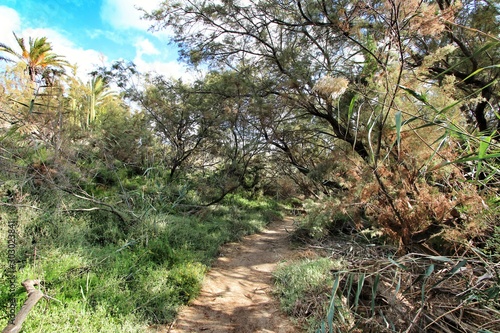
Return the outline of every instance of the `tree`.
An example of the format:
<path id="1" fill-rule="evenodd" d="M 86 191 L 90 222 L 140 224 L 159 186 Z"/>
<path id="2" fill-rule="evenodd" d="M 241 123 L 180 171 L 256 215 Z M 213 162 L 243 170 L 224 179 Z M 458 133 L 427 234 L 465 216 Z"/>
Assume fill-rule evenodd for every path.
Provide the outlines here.
<path id="1" fill-rule="evenodd" d="M 28 45 L 25 44 L 24 38 L 20 37 L 13 33 L 21 52 L 19 52 L 8 46 L 3 43 L 0 43 L 0 51 L 13 56 L 25 64 L 30 78 L 33 83 L 37 80 L 37 76 L 47 85 L 53 85 L 54 81 L 54 76 L 58 75 L 64 72 L 64 67 L 70 65 L 62 57 L 52 52 L 52 45 L 48 42 L 46 37 L 36 38 L 29 38 Z M 4 59 L 8 58 L 2 57 Z"/>
<path id="2" fill-rule="evenodd" d="M 242 188 L 253 193 L 260 187 L 261 174 L 263 170 L 270 163 L 265 163 L 266 142 L 260 134 L 257 115 L 252 109 L 254 105 L 253 101 L 254 97 L 252 91 L 255 86 L 252 82 L 246 81 L 246 77 L 240 74 L 248 69 L 244 67 L 229 71 L 214 71 L 207 74 L 202 82 L 194 87 L 195 93 L 201 96 L 218 111 L 217 121 L 213 127 L 207 140 L 210 144 L 208 157 L 211 162 L 207 179 L 200 181 L 205 185 L 199 187 L 198 191 L 203 192 L 210 204 L 219 202 L 228 194 Z"/>
<path id="3" fill-rule="evenodd" d="M 169 182 L 173 180 L 182 165 L 202 148 L 217 118 L 217 111 L 214 105 L 207 104 L 200 95 L 194 94 L 188 86 L 179 81 L 168 80 L 161 76 L 155 76 L 146 82 L 146 89 L 142 92 L 136 92 L 134 99 L 145 109 L 156 134 L 165 145 L 167 149 L 164 154 L 167 166 L 170 170 L 169 175 Z"/>
<path id="4" fill-rule="evenodd" d="M 251 99 L 244 95 L 245 110 L 254 124 L 259 124 L 258 132 L 302 174 L 317 181 L 329 174 L 322 171 L 331 157 L 350 150 L 358 156 L 350 158 L 352 165 L 363 165 L 356 177 L 364 181 L 355 183 L 352 193 L 359 193 L 351 200 L 364 202 L 371 207 L 372 218 L 405 247 L 411 245 L 413 234 L 433 224 L 443 222 L 454 205 L 466 205 L 455 196 L 438 193 L 433 187 L 436 182 L 444 182 L 453 191 L 475 192 L 466 186 L 457 186 L 448 182 L 449 177 L 464 177 L 459 171 L 439 168 L 460 156 L 460 149 L 455 149 L 458 136 L 472 137 L 473 133 L 464 124 L 476 125 L 483 133 L 487 124 L 497 120 L 491 103 L 496 103 L 495 90 L 498 62 L 491 35 L 467 26 L 472 18 L 484 15 L 495 22 L 498 16 L 488 3 L 466 2 L 463 8 L 452 2 L 393 1 L 348 1 L 227 1 L 215 2 L 189 0 L 162 3 L 158 9 L 145 16 L 157 22 L 157 29 L 168 27 L 173 30 L 183 58 L 195 66 L 203 64 L 220 71 L 237 70 L 241 81 L 252 82 Z M 474 101 L 466 101 L 470 94 L 478 98 Z M 488 14 L 480 10 L 488 6 Z M 240 71 L 241 66 L 252 70 Z M 473 38 L 483 36 L 477 43 Z M 449 47 L 450 40 L 457 47 Z M 496 31 L 492 24 L 490 31 Z"/>
<path id="5" fill-rule="evenodd" d="M 317 79 L 326 75 L 352 77 L 363 68 L 346 51 L 361 52 L 353 49 L 356 45 L 348 45 L 349 41 L 337 27 L 335 31 L 327 26 L 316 25 L 311 21 L 305 23 L 298 6 L 290 2 L 253 2 L 248 6 L 239 5 L 234 1 L 226 1 L 220 4 L 194 1 L 166 3 L 157 11 L 152 13 L 151 18 L 158 20 L 158 26 L 168 26 L 173 28 L 176 33 L 176 41 L 181 48 L 181 55 L 187 60 L 195 64 L 203 60 L 210 61 L 211 66 L 223 68 L 226 66 L 232 68 L 237 64 L 258 68 L 257 72 L 249 72 L 247 80 L 260 83 L 259 95 L 279 95 L 283 101 L 293 106 L 297 113 L 302 113 L 321 120 L 330 127 L 328 134 L 351 145 L 363 159 L 367 159 L 369 154 L 364 142 L 356 139 L 347 124 L 340 122 L 335 105 L 322 102 L 313 91 Z M 336 7 L 341 8 L 341 4 L 335 4 Z M 322 8 L 318 2 L 318 9 Z"/>
<path id="6" fill-rule="evenodd" d="M 88 129 L 90 125 L 96 118 L 96 110 L 99 105 L 103 103 L 106 98 L 115 94 L 109 89 L 109 86 L 103 77 L 98 75 L 96 76 L 94 75 L 87 85 L 89 92 L 87 97 L 88 101 L 88 112 L 86 116 L 86 125 Z"/>
<path id="7" fill-rule="evenodd" d="M 490 134 L 496 129 L 500 128 L 500 118 L 495 115 L 500 106 L 500 96 L 498 92 L 498 83 L 500 55 L 498 48 L 500 44 L 499 10 L 498 4 L 488 1 L 477 1 L 465 0 L 459 8 L 455 8 L 456 14 L 454 18 L 446 22 L 446 32 L 439 41 L 439 45 L 451 44 L 455 45 L 456 49 L 453 56 L 435 63 L 429 68 L 430 74 L 440 79 L 454 79 L 456 88 L 455 97 L 468 100 L 463 104 L 461 109 L 473 130 L 476 130 L 484 134 Z M 450 9 L 452 5 L 449 1 L 437 0 L 436 2 L 442 12 Z M 432 53 L 436 48 L 423 48 L 419 57 Z"/>
<path id="8" fill-rule="evenodd" d="M 194 64 L 204 61 L 215 67 L 232 67 L 241 62 L 261 69 L 259 77 L 251 78 L 257 80 L 266 75 L 267 93 L 281 95 L 306 113 L 330 125 L 330 132 L 337 139 L 347 142 L 365 160 L 369 158 L 370 153 L 366 139 L 355 135 L 358 130 L 340 109 L 347 109 L 346 105 L 333 105 L 314 88 L 321 78 L 347 78 L 350 91 L 365 90 L 370 76 L 394 70 L 421 67 L 423 58 L 437 52 L 441 47 L 450 43 L 456 44 L 458 53 L 435 63 L 427 70 L 432 84 L 439 84 L 446 75 L 466 82 L 457 82 L 457 86 L 466 96 L 475 95 L 481 100 L 464 107 L 464 117 L 473 120 L 481 132 L 497 120 L 489 105 L 495 100 L 495 81 L 498 59 L 493 48 L 498 8 L 486 2 L 465 1 L 463 7 L 446 1 L 429 2 L 371 1 L 363 3 L 348 0 L 326 2 L 313 0 L 292 2 L 270 1 L 224 1 L 219 3 L 190 0 L 164 3 L 160 8 L 145 16 L 157 22 L 157 28 L 170 27 L 176 32 L 175 39 L 181 49 L 181 54 L 184 59 Z M 393 98 L 400 87 L 396 86 L 377 102 L 388 102 L 391 109 Z M 370 108 L 365 100 L 364 106 Z M 476 31 L 488 31 L 481 34 Z M 481 68 L 486 70 L 476 73 Z"/>

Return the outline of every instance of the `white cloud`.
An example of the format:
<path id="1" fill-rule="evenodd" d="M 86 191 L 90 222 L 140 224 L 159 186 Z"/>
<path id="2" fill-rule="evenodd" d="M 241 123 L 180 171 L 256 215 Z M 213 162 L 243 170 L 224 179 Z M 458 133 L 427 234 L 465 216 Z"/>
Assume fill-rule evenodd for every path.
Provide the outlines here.
<path id="1" fill-rule="evenodd" d="M 0 35 L 2 38 L 1 42 L 5 44 L 14 48 L 17 44 L 12 32 L 18 33 L 20 29 L 21 25 L 21 21 L 19 16 L 17 12 L 13 9 L 5 6 L 0 6 L 0 17 L 2 18 L 0 22 Z"/>
<path id="2" fill-rule="evenodd" d="M 150 62 L 144 61 L 139 53 L 133 61 L 136 65 L 138 70 L 143 73 L 154 73 L 162 75 L 168 78 L 181 79 L 185 82 L 190 82 L 194 80 L 194 73 L 189 73 L 185 65 L 175 61 L 165 62 L 156 61 Z"/>
<path id="3" fill-rule="evenodd" d="M 160 54 L 160 52 L 153 44 L 150 40 L 142 37 L 138 39 L 134 45 L 136 48 L 136 53 L 139 55 L 156 55 Z"/>
<path id="4" fill-rule="evenodd" d="M 103 21 L 109 22 L 114 28 L 121 29 L 137 29 L 146 31 L 152 24 L 150 21 L 142 19 L 143 14 L 144 13 L 137 8 L 142 8 L 147 11 L 150 11 L 158 7 L 162 0 L 104 0 L 102 5 L 100 14 Z"/>
<path id="5" fill-rule="evenodd" d="M 149 61 L 150 57 L 144 57 L 153 55 L 157 56 L 156 59 L 167 59 L 170 53 L 168 49 L 161 49 L 161 52 L 148 38 L 140 37 L 134 45 L 136 49 L 136 54 L 133 60 L 134 64 L 136 65 L 139 72 L 144 73 L 154 73 L 162 75 L 166 77 L 177 79 L 181 78 L 185 81 L 192 81 L 194 77 L 192 73 L 188 73 L 188 70 L 185 64 L 180 63 L 176 61 L 167 61 L 157 60 Z"/>
<path id="6" fill-rule="evenodd" d="M 173 35 L 172 29 L 166 28 L 159 30 L 148 30 L 157 22 L 148 20 L 142 18 L 144 15 L 144 11 L 149 12 L 159 8 L 163 0 L 103 0 L 100 13 L 102 21 L 109 23 L 114 29 L 123 31 L 130 30 L 140 31 L 156 37 L 159 41 L 168 42 Z"/>

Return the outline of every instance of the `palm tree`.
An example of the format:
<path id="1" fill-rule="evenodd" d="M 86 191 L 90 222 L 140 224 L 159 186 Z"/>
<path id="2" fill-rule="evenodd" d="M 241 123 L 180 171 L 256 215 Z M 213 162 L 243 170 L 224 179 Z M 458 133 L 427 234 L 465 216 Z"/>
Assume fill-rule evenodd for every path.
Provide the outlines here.
<path id="1" fill-rule="evenodd" d="M 103 102 L 105 98 L 114 94 L 109 88 L 109 86 L 106 81 L 102 76 L 98 75 L 94 75 L 88 85 L 90 92 L 88 96 L 88 112 L 86 121 L 86 125 L 89 126 L 91 122 L 95 120 L 96 116 L 96 107 Z"/>
<path id="2" fill-rule="evenodd" d="M 17 52 L 12 48 L 0 42 L 0 51 L 11 55 L 15 57 L 26 65 L 31 82 L 35 82 L 37 75 L 43 75 L 42 79 L 49 85 L 51 85 L 52 81 L 49 74 L 60 73 L 64 71 L 64 67 L 70 64 L 60 56 L 52 53 L 52 45 L 48 42 L 46 37 L 36 38 L 30 38 L 27 46 L 23 37 L 18 37 L 13 31 L 13 33 L 21 52 Z M 10 59 L 0 55 L 0 60 L 9 61 L 13 61 Z"/>

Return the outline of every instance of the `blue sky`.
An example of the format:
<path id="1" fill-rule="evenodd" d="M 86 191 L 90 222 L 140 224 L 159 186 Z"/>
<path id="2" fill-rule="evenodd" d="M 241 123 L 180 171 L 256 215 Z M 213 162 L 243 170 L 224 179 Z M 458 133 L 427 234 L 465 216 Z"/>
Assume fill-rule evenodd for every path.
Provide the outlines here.
<path id="1" fill-rule="evenodd" d="M 15 48 L 17 46 L 13 38 L 12 30 L 19 36 L 27 37 L 47 37 L 52 44 L 55 52 L 66 57 L 69 62 L 78 64 L 80 78 L 97 66 L 110 63 L 115 60 L 122 59 L 133 61 L 141 71 L 155 71 L 167 76 L 180 77 L 184 75 L 185 70 L 182 65 L 177 62 L 177 52 L 176 47 L 168 44 L 170 35 L 166 31 L 156 32 L 147 31 L 152 22 L 141 20 L 142 13 L 136 9 L 137 5 L 147 10 L 153 10 L 162 0 L 0 0 L 0 41 Z"/>

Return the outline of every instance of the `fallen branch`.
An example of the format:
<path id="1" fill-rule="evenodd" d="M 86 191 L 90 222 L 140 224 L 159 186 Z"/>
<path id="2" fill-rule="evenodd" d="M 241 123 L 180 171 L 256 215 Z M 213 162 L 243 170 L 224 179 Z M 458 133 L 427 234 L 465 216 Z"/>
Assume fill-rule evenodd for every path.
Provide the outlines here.
<path id="1" fill-rule="evenodd" d="M 37 210 L 42 210 L 42 209 L 35 206 L 30 205 L 16 204 L 12 204 L 1 202 L 0 205 L 1 206 L 15 207 L 17 208 L 21 207 L 26 208 L 31 208 Z"/>
<path id="2" fill-rule="evenodd" d="M 112 205 L 106 203 L 96 199 L 90 196 L 86 193 L 82 191 L 83 195 L 75 193 L 70 190 L 66 189 L 61 189 L 64 191 L 80 199 L 92 202 L 93 203 L 104 207 L 106 208 L 96 207 L 85 209 L 72 209 L 66 211 L 86 211 L 101 210 L 109 212 L 117 216 L 122 222 L 126 224 L 130 223 L 129 219 L 126 216 L 126 214 L 117 209 Z"/>
<path id="3" fill-rule="evenodd" d="M 23 322 L 26 320 L 27 316 L 30 311 L 36 304 L 41 298 L 45 296 L 42 292 L 33 286 L 40 284 L 40 280 L 25 280 L 22 284 L 26 290 L 28 294 L 28 299 L 24 303 L 20 310 L 12 322 L 11 321 L 1 333 L 17 333 L 21 330 Z"/>

